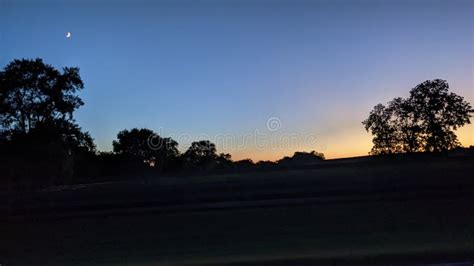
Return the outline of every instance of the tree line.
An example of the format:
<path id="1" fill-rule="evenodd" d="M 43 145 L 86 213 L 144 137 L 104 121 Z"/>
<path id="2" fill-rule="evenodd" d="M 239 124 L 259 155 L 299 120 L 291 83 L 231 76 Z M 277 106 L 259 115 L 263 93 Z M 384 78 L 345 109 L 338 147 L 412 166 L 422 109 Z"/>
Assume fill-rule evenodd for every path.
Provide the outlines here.
<path id="1" fill-rule="evenodd" d="M 144 128 L 124 129 L 118 133 L 111 152 L 98 152 L 90 134 L 82 129 L 74 119 L 74 111 L 85 104 L 77 93 L 85 88 L 77 67 L 65 67 L 59 70 L 39 59 L 17 59 L 6 65 L 0 73 L 0 160 L 2 177 L 1 181 L 18 186 L 37 186 L 78 182 L 92 182 L 110 177 L 119 178 L 142 176 L 152 176 L 182 173 L 187 174 L 214 171 L 237 171 L 274 169 L 312 164 L 323 161 L 325 155 L 315 152 L 297 152 L 291 157 L 285 157 L 276 162 L 262 161 L 255 163 L 249 159 L 233 161 L 230 154 L 217 153 L 215 144 L 207 140 L 193 142 L 185 152 L 180 152 L 176 141 L 171 138 L 160 136 L 152 130 Z M 400 153 L 429 152 L 439 152 L 452 149 L 460 145 L 454 132 L 458 128 L 469 123 L 473 110 L 469 103 L 461 97 L 449 91 L 448 83 L 444 80 L 437 79 L 423 82 L 411 90 L 409 98 L 396 98 L 386 105 L 377 104 L 363 123 L 366 130 L 373 134 L 373 147 L 370 153 L 374 155 Z"/>
<path id="2" fill-rule="evenodd" d="M 117 139 L 113 141 L 113 152 L 98 152 L 92 137 L 77 124 L 74 118 L 74 111 L 85 104 L 77 93 L 84 89 L 84 84 L 79 74 L 79 67 L 66 67 L 59 70 L 39 59 L 17 59 L 6 65 L 0 73 L 0 154 L 2 181 L 19 186 L 36 186 L 77 182 L 88 182 L 94 179 L 112 177 L 116 178 L 148 175 L 153 176 L 171 173 L 192 173 L 210 171 L 238 171 L 252 169 L 266 169 L 278 166 L 279 162 L 262 161 L 255 163 L 249 159 L 233 161 L 230 154 L 217 153 L 215 144 L 207 140 L 193 142 L 183 154 L 178 151 L 178 143 L 173 139 L 160 136 L 150 129 L 142 128 L 125 129 L 117 133 Z M 315 152 L 298 152 L 292 157 L 284 157 L 279 164 L 287 166 L 309 161 L 322 161 L 325 155 Z"/>

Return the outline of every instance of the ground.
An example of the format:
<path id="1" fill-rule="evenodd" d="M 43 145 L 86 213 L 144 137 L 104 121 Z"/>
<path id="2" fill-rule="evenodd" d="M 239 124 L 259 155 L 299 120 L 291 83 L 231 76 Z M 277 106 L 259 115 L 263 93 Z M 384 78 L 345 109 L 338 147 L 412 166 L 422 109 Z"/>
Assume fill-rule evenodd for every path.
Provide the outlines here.
<path id="1" fill-rule="evenodd" d="M 474 169 L 473 158 L 440 158 L 411 161 L 383 161 L 316 166 L 304 169 L 189 178 L 168 178 L 157 180 L 142 180 L 51 189 L 32 195 L 17 197 L 2 209 L 5 214 L 0 223 L 3 232 L 0 242 L 0 264 L 5 265 L 179 265 L 187 264 L 288 265 L 403 264 L 432 263 L 473 260 L 474 248 L 474 181 L 471 176 Z"/>

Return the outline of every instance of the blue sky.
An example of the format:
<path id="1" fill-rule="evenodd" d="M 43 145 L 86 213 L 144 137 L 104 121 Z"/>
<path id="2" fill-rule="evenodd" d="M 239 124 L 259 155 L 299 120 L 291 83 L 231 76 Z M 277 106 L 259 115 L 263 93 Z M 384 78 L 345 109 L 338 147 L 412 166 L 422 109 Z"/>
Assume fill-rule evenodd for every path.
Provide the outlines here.
<path id="1" fill-rule="evenodd" d="M 218 143 L 218 150 L 229 152 L 236 158 L 275 159 L 298 150 L 319 150 L 331 158 L 367 154 L 371 146 L 371 136 L 363 129 L 361 122 L 376 103 L 384 103 L 398 96 L 407 96 L 410 89 L 425 80 L 437 78 L 447 79 L 452 90 L 474 103 L 473 87 L 474 37 L 474 1 L 342 1 L 272 1 L 268 0 L 188 1 L 23 1 L 3 0 L 0 4 L 0 66 L 16 58 L 41 58 L 56 67 L 79 66 L 86 89 L 80 94 L 86 104 L 76 113 L 77 122 L 94 137 L 99 149 L 110 150 L 112 141 L 119 130 L 135 127 L 147 127 L 178 140 L 184 150 L 192 139 L 208 138 Z M 457 133 L 463 145 L 474 145 L 474 127 L 466 126 Z M 267 120 L 273 117 L 278 119 L 279 129 L 273 132 L 267 128 Z M 223 145 L 216 139 L 222 135 L 233 138 L 234 145 Z M 298 137 L 298 143 L 280 145 L 285 136 Z M 256 146 L 254 134 L 262 134 L 265 144 Z M 71 38 L 65 38 L 66 31 L 73 33 Z"/>

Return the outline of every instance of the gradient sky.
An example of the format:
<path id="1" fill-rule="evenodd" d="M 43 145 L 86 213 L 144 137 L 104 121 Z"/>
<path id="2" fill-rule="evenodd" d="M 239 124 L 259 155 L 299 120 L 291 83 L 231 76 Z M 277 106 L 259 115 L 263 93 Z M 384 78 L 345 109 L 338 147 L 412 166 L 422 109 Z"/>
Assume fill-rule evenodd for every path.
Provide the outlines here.
<path id="1" fill-rule="evenodd" d="M 41 58 L 56 67 L 79 66 L 86 89 L 80 94 L 86 104 L 75 113 L 78 123 L 93 136 L 100 150 L 110 150 L 112 141 L 121 129 L 136 127 L 147 127 L 178 141 L 182 150 L 186 149 L 190 141 L 205 138 L 217 143 L 218 152 L 230 152 L 234 159 L 278 159 L 297 150 L 318 150 L 330 158 L 366 155 L 371 147 L 371 135 L 360 125 L 375 104 L 386 102 L 397 96 L 407 96 L 410 89 L 427 79 L 441 78 L 448 80 L 452 91 L 464 97 L 474 105 L 474 1 L 272 1 L 268 0 L 178 1 L 92 1 L 1 0 L 0 5 L 0 67 L 17 58 Z M 457 132 L 463 146 L 474 145 L 474 127 L 470 124 Z M 70 30 L 72 38 L 64 37 Z"/>

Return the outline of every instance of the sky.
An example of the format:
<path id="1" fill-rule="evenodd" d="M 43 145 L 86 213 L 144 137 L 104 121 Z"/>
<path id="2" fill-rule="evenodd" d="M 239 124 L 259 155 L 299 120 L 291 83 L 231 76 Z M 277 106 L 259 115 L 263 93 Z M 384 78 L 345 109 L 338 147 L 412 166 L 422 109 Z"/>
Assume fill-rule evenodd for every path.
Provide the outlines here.
<path id="1" fill-rule="evenodd" d="M 178 141 L 183 152 L 194 140 L 208 139 L 216 143 L 218 152 L 230 152 L 234 159 L 275 160 L 294 152 L 315 150 L 333 158 L 367 155 L 371 148 L 371 136 L 361 124 L 376 103 L 385 103 L 396 97 L 408 97 L 409 90 L 425 80 L 439 78 L 447 80 L 452 90 L 474 105 L 474 0 L 435 1 L 382 1 L 356 0 L 352 1 L 214 0 L 149 1 L 145 0 L 95 1 L 1 0 L 0 5 L 0 68 L 17 58 L 39 58 L 56 67 L 77 66 L 86 87 L 79 95 L 86 103 L 74 114 L 78 124 L 92 135 L 100 151 L 112 150 L 112 142 L 120 130 L 141 127 L 153 129 L 162 136 L 171 137 Z M 474 145 L 474 126 L 468 125 L 457 131 L 458 137 L 464 146 Z"/>

